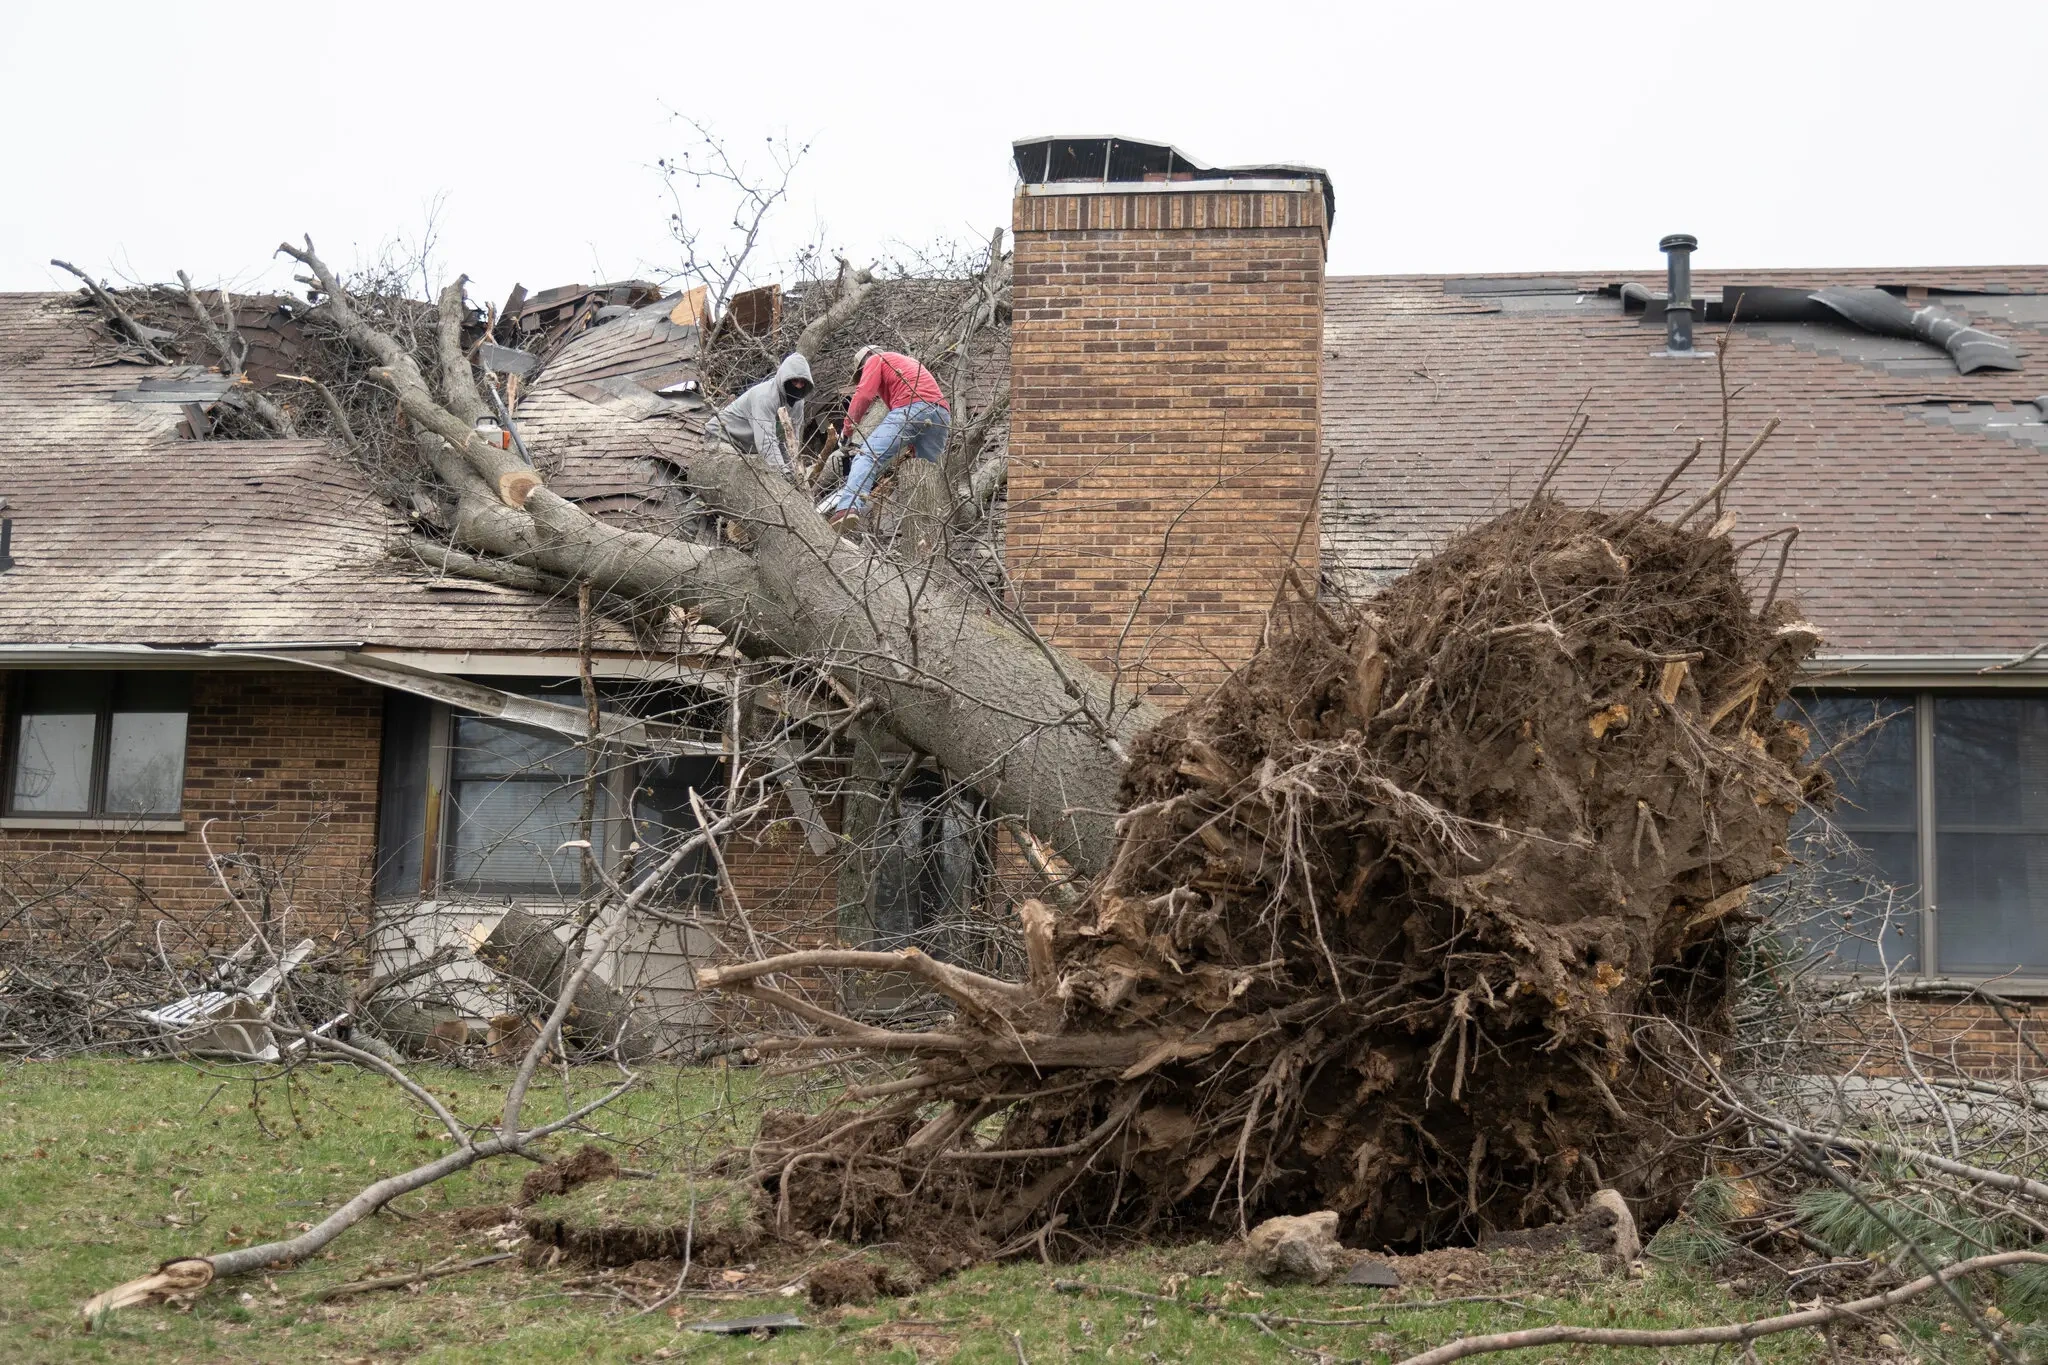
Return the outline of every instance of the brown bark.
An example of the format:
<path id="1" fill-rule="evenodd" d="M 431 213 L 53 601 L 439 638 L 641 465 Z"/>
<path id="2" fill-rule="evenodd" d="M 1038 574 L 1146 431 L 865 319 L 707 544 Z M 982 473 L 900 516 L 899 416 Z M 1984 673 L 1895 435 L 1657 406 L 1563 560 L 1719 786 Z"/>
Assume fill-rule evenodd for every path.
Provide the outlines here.
<path id="1" fill-rule="evenodd" d="M 534 992 L 551 1003 L 556 1000 L 571 969 L 571 954 L 547 922 L 514 905 L 477 947 L 477 956 L 503 977 Z M 586 977 L 579 987 L 564 1030 L 572 1037 L 609 1047 L 615 1044 L 622 1059 L 632 1061 L 652 1054 L 659 1042 L 627 998 L 595 977 Z"/>
<path id="2" fill-rule="evenodd" d="M 921 563 L 906 563 L 839 538 L 788 480 L 726 446 L 710 444 L 691 464 L 690 485 L 715 511 L 750 537 L 749 549 L 698 545 L 608 526 L 551 492 L 517 457 L 484 441 L 438 398 L 404 348 L 365 322 L 310 245 L 280 249 L 307 265 L 326 297 L 322 307 L 352 340 L 377 356 L 406 413 L 432 437 L 427 452 L 459 496 L 454 537 L 466 550 L 497 556 L 617 598 L 690 607 L 752 655 L 804 658 L 831 671 L 849 690 L 876 700 L 874 721 L 987 795 L 997 814 L 1018 816 L 1084 875 L 1105 868 L 1112 847 L 1120 772 L 1130 741 L 1160 719 L 1161 712 L 1138 699 L 1113 700 L 1108 681 L 1017 628 Z"/>

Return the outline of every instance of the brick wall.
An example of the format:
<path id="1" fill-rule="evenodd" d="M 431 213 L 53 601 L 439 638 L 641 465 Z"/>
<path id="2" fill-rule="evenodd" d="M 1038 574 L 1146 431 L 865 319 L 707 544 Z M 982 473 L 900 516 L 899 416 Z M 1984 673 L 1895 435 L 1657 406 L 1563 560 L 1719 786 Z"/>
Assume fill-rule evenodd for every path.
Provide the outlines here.
<path id="1" fill-rule="evenodd" d="M 224 910 L 226 899 L 209 869 L 198 831 L 211 818 L 208 837 L 217 853 L 253 856 L 281 883 L 297 932 L 322 935 L 359 929 L 367 910 L 374 857 L 382 706 L 378 688 L 351 679 L 307 671 L 196 673 L 192 681 L 181 833 L 133 833 L 80 830 L 0 830 L 0 866 L 15 886 L 55 887 L 76 882 L 75 905 L 133 910 L 145 926 L 161 913 L 194 927 L 215 941 L 246 938 L 246 927 Z"/>
<path id="2" fill-rule="evenodd" d="M 1873 1003 L 1823 1021 L 1819 1034 L 1825 1054 L 1836 1067 L 1878 1076 L 1901 1077 L 1909 1074 L 1901 1053 L 1901 1033 L 1910 1044 L 1917 1065 L 1924 1074 L 1946 1078 L 1961 1074 L 1989 1080 L 2048 1082 L 2048 1033 L 2037 1001 L 2010 998 L 2008 986 L 1993 987 L 2011 1001 L 2003 1012 L 1979 997 L 1935 998 L 1905 994 L 1893 1002 L 1890 1012 Z"/>
<path id="3" fill-rule="evenodd" d="M 1007 564 L 1021 604 L 1049 639 L 1171 705 L 1216 683 L 1250 654 L 1290 559 L 1315 582 L 1320 370 L 1326 213 L 1321 189 L 1275 193 L 1200 191 L 1019 194 L 1014 204 L 1015 272 Z"/>
<path id="4" fill-rule="evenodd" d="M 767 950 L 833 946 L 838 940 L 838 875 L 842 859 L 835 853 L 822 855 L 812 852 L 804 828 L 794 817 L 786 797 L 778 796 L 767 812 L 729 836 L 723 848 L 735 891 Z M 820 799 L 820 814 L 830 829 L 839 829 L 837 803 Z M 729 945 L 743 952 L 744 943 Z"/>

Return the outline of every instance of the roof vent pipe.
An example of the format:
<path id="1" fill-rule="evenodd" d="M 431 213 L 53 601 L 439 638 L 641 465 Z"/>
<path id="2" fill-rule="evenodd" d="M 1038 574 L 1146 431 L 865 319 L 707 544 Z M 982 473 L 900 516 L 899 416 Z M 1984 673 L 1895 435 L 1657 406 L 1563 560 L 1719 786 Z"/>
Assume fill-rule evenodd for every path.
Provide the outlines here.
<path id="1" fill-rule="evenodd" d="M 1693 353 L 1692 331 L 1694 308 L 1690 272 L 1690 256 L 1698 245 L 1696 237 L 1686 234 L 1674 234 L 1663 237 L 1658 248 L 1666 253 L 1668 287 L 1665 314 L 1668 352 L 1676 356 Z"/>

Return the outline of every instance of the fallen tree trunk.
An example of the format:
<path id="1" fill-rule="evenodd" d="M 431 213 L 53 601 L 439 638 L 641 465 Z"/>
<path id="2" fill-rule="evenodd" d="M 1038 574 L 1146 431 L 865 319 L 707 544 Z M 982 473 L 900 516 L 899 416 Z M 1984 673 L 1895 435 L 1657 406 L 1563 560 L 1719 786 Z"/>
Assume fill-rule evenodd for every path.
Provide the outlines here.
<path id="1" fill-rule="evenodd" d="M 1160 720 L 1162 712 L 1001 617 L 991 603 L 975 600 L 926 557 L 905 560 L 840 538 L 789 480 L 721 442 L 707 442 L 688 470 L 688 487 L 745 539 L 745 548 L 705 545 L 610 526 L 548 490 L 518 455 L 484 440 L 460 414 L 483 410 L 471 375 L 452 362 L 441 365 L 439 392 L 407 350 L 356 312 L 346 291 L 308 244 L 279 250 L 306 265 L 322 298 L 318 312 L 378 361 L 405 414 L 423 431 L 422 448 L 458 497 L 453 536 L 465 548 L 651 608 L 688 607 L 755 657 L 801 658 L 832 673 L 851 691 L 877 702 L 869 719 L 986 796 L 997 815 L 1017 817 L 1085 876 L 1106 866 L 1114 845 L 1118 786 L 1131 741 Z M 443 332 L 455 310 L 444 295 Z"/>
<path id="2" fill-rule="evenodd" d="M 1114 863 L 1076 910 L 1023 909 L 1030 978 L 1009 984 L 934 964 L 916 973 L 957 1004 L 953 1020 L 926 1033 L 894 1032 L 844 1018 L 760 984 L 795 958 L 718 969 L 700 982 L 788 1010 L 823 1031 L 759 1043 L 762 1052 L 862 1051 L 911 1058 L 916 1068 L 861 1108 L 767 1118 L 753 1156 L 785 1220 L 824 1234 L 901 1237 L 933 1218 L 962 1225 L 989 1250 L 1039 1231 L 1234 1224 L 1276 1213 L 1336 1209 L 1351 1241 L 1421 1247 L 1563 1218 L 1603 1183 L 1618 1186 L 1651 1225 L 1673 1210 L 1696 1172 L 1684 1145 L 1709 1124 L 1688 1079 L 1706 1063 L 1642 1022 L 1662 1019 L 1714 1052 L 1750 886 L 1783 866 L 1789 815 L 1823 784 L 1803 763 L 1804 733 L 1775 713 L 1818 637 L 1783 605 L 1753 609 L 1726 539 L 1630 514 L 1578 510 L 1542 499 L 1463 536 L 1355 612 L 1297 602 L 1263 652 L 1218 693 L 1139 738 L 1125 783 Z"/>
<path id="3" fill-rule="evenodd" d="M 530 992 L 552 1009 L 575 965 L 553 924 L 516 905 L 508 908 L 488 935 L 477 944 L 475 955 L 516 989 Z M 621 1060 L 631 1062 L 651 1056 L 661 1043 L 650 1024 L 624 995 L 594 976 L 587 976 L 579 983 L 563 1031 L 570 1040 L 607 1052 L 615 1051 Z"/>

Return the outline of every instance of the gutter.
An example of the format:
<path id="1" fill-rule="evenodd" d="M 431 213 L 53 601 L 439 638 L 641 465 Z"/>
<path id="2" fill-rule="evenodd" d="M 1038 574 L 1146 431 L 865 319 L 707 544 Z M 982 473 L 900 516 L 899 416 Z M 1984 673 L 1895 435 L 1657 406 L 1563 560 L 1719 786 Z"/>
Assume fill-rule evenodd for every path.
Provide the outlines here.
<path id="1" fill-rule="evenodd" d="M 0 666 L 127 664 L 147 663 L 157 666 L 276 666 L 317 669 L 437 701 L 488 717 L 561 734 L 582 742 L 591 739 L 585 708 L 525 696 L 475 682 L 396 664 L 338 644 L 319 643 L 188 649 L 163 649 L 140 645 L 62 646 L 0 645 Z M 603 742 L 640 750 L 720 756 L 728 751 L 722 740 L 679 726 L 601 709 L 597 737 Z"/>
<path id="2" fill-rule="evenodd" d="M 1921 685 L 1936 687 L 1994 687 L 2015 686 L 2038 687 L 2048 683 L 2048 650 L 2038 646 L 2020 653 L 1896 654 L 1861 652 L 1820 655 L 1805 662 L 1801 671 L 1811 680 L 1842 686 Z"/>

